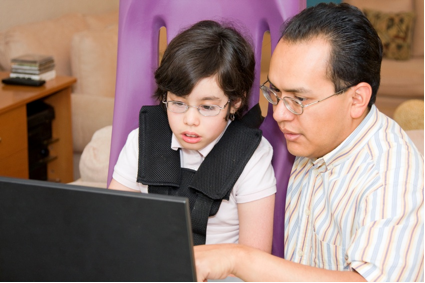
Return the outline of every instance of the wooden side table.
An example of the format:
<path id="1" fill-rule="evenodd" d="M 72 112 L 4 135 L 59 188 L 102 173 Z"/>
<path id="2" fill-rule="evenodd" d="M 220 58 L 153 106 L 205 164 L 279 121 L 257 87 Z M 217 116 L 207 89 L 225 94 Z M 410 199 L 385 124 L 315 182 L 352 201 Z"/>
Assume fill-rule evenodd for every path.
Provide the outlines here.
<path id="1" fill-rule="evenodd" d="M 52 121 L 52 134 L 53 138 L 56 142 L 51 143 L 48 147 L 51 156 L 55 156 L 55 159 L 47 163 L 47 176 L 49 181 L 68 183 L 73 181 L 73 156 L 72 133 L 71 110 L 71 102 L 70 97 L 72 84 L 76 82 L 76 78 L 70 77 L 59 76 L 54 79 L 47 81 L 44 86 L 38 87 L 18 86 L 1 84 L 0 95 L 0 175 L 5 176 L 29 179 L 27 114 L 26 105 L 31 102 L 41 100 L 50 105 L 54 108 L 55 117 Z M 4 72 L 0 72 L 0 79 L 8 77 L 10 73 Z"/>

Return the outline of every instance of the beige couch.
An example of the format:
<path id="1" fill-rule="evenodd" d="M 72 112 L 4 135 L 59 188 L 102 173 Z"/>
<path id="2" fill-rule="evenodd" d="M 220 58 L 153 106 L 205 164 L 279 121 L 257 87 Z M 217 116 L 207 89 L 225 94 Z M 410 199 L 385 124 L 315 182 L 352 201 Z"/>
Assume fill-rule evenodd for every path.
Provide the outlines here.
<path id="1" fill-rule="evenodd" d="M 26 53 L 33 53 L 53 55 L 56 65 L 57 75 L 75 76 L 77 80 L 71 97 L 72 103 L 73 146 L 74 152 L 74 173 L 76 179 L 80 176 L 78 168 L 80 157 L 84 149 L 91 139 L 95 131 L 112 123 L 115 88 L 116 65 L 118 34 L 118 10 L 109 13 L 94 15 L 70 14 L 51 20 L 17 26 L 5 31 L 0 31 L 0 70 L 10 71 L 10 59 Z"/>
<path id="2" fill-rule="evenodd" d="M 363 11 L 366 8 L 383 12 L 407 12 L 411 11 L 415 13 L 414 27 L 413 32 L 413 41 L 411 53 L 412 57 L 408 60 L 403 60 L 383 59 L 381 71 L 381 84 L 378 92 L 376 106 L 383 112 L 392 118 L 396 108 L 402 103 L 407 100 L 414 99 L 424 99 L 424 0 L 344 0 L 344 1 L 357 7 Z"/>

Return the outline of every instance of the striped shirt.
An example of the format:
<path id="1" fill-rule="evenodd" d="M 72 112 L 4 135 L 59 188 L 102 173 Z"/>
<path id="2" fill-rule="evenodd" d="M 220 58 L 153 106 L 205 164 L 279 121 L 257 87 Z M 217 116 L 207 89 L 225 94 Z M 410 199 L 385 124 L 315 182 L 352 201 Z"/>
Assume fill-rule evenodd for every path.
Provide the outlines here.
<path id="1" fill-rule="evenodd" d="M 302 264 L 333 270 L 346 271 L 354 269 L 368 281 L 424 281 L 424 221 L 423 217 L 424 187 L 424 160 L 412 142 L 398 124 L 380 112 L 374 105 L 363 121 L 348 138 L 335 149 L 323 157 L 315 160 L 303 157 L 297 157 L 294 163 L 289 182 L 286 201 L 285 232 L 285 259 Z"/>

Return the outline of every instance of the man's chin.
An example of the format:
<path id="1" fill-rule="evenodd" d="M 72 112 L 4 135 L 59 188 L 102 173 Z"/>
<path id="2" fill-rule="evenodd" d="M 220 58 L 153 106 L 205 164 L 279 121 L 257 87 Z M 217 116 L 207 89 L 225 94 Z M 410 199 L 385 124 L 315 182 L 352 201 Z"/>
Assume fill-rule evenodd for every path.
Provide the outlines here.
<path id="1" fill-rule="evenodd" d="M 295 156 L 298 157 L 307 157 L 309 156 L 308 152 L 306 152 L 304 148 L 303 150 L 300 146 L 300 145 L 292 143 L 287 141 L 287 148 L 289 152 L 290 153 Z"/>

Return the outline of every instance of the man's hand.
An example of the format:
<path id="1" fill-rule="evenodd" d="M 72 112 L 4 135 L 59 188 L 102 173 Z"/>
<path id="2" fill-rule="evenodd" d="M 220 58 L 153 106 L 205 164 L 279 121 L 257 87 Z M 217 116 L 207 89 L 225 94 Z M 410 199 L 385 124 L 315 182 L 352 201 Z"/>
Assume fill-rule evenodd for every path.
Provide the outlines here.
<path id="1" fill-rule="evenodd" d="M 305 265 L 285 260 L 254 248 L 238 244 L 222 244 L 216 245 L 196 246 L 194 249 L 198 281 L 204 281 L 208 279 L 223 279 L 233 274 L 244 281 L 262 282 L 260 281 L 304 281 L 343 282 L 353 281 L 355 282 L 366 281 L 361 275 L 354 271 L 334 271 Z"/>

